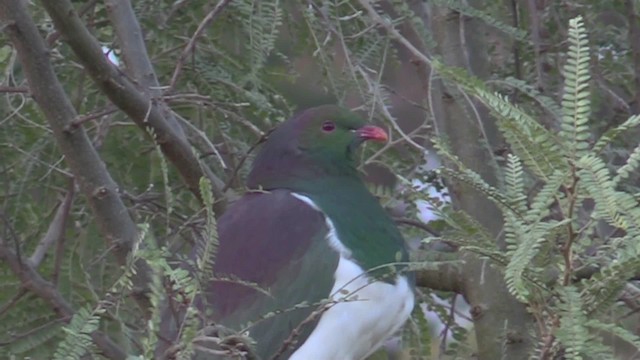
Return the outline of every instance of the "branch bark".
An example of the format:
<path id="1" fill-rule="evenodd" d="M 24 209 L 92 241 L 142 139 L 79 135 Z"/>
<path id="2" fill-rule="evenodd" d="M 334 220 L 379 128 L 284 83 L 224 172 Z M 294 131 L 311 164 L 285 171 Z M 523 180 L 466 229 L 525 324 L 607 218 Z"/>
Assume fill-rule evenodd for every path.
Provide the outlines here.
<path id="1" fill-rule="evenodd" d="M 72 305 L 68 303 L 53 284 L 41 277 L 27 261 L 22 261 L 17 254 L 8 247 L 4 240 L 0 238 L 0 257 L 9 267 L 20 280 L 25 289 L 30 291 L 50 304 L 53 310 L 67 321 L 70 321 L 74 313 Z M 100 331 L 94 331 L 90 335 L 94 342 L 107 358 L 117 360 L 123 360 L 127 358 L 126 353 L 114 342 L 106 335 Z M 11 7 L 5 7 L 5 2 L 15 2 L 12 0 L 7 0 L 0 3 L 0 15 L 4 15 L 4 10 Z"/>
<path id="2" fill-rule="evenodd" d="M 69 190 L 60 204 L 52 221 L 51 222 L 45 235 L 39 242 L 29 260 L 30 265 L 37 268 L 51 245 L 59 241 L 62 236 L 63 238 L 67 219 L 70 211 L 74 194 L 74 182 L 71 180 L 71 186 L 69 186 Z"/>
<path id="3" fill-rule="evenodd" d="M 458 253 L 454 253 L 441 252 L 430 250 L 419 250 L 411 252 L 411 261 L 425 264 L 424 268 L 417 269 L 415 272 L 416 278 L 416 286 L 423 287 L 435 290 L 452 292 L 460 294 L 463 294 L 464 275 L 462 271 L 462 262 Z"/>
<path id="4" fill-rule="evenodd" d="M 87 71 L 104 94 L 119 108 L 125 113 L 144 131 L 153 136 L 154 140 L 160 147 L 163 153 L 176 168 L 190 191 L 200 198 L 199 187 L 199 179 L 204 176 L 212 181 L 214 194 L 218 201 L 215 203 L 216 213 L 221 213 L 225 204 L 225 198 L 220 189 L 224 186 L 224 182 L 215 176 L 207 167 L 203 166 L 195 155 L 178 122 L 166 120 L 171 112 L 161 99 L 157 98 L 146 92 L 149 88 L 144 85 L 154 85 L 155 73 L 144 60 L 132 61 L 136 73 L 131 72 L 142 83 L 136 84 L 111 63 L 103 53 L 100 45 L 83 24 L 69 0 L 59 0 L 55 1 L 42 1 L 43 6 L 51 17 L 55 25 Z M 125 37 L 124 42 L 128 52 L 135 46 L 145 46 L 141 39 Z M 116 27 L 130 17 L 127 9 L 117 8 Z M 127 31 L 122 28 L 118 31 Z"/>
<path id="5" fill-rule="evenodd" d="M 44 114 L 53 132 L 57 144 L 61 150 L 92 210 L 101 234 L 112 247 L 117 260 L 121 265 L 126 265 L 128 256 L 136 244 L 138 237 L 137 227 L 131 218 L 118 193 L 117 187 L 82 127 L 69 132 L 68 127 L 77 115 L 56 76 L 49 60 L 49 52 L 32 19 L 26 9 L 23 1 L 0 0 L 0 20 L 5 24 L 5 30 L 16 49 L 32 95 Z M 132 279 L 138 293 L 145 293 L 148 286 L 148 266 L 139 260 L 135 265 L 137 269 L 136 276 Z M 142 308 L 146 309 L 148 305 L 146 297 L 142 296 L 136 299 Z"/>

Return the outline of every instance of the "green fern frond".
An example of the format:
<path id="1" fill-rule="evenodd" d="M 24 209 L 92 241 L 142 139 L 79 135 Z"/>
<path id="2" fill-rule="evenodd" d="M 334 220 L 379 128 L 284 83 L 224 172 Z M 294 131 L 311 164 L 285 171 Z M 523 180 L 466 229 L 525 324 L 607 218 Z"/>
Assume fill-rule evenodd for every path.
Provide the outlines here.
<path id="1" fill-rule="evenodd" d="M 60 330 L 62 326 L 60 322 L 54 319 L 50 319 L 45 325 L 39 325 L 43 321 L 34 322 L 30 327 L 29 336 L 20 336 L 14 339 L 7 347 L 8 352 L 13 355 L 17 355 L 21 358 L 31 357 L 35 358 L 39 355 L 43 358 L 50 355 L 50 349 L 57 343 L 60 338 Z M 28 323 L 20 322 L 20 328 L 27 328 Z M 11 323 L 14 332 L 16 329 L 16 323 Z M 45 350 L 45 354 L 38 354 L 40 350 Z M 10 334 L 11 330 L 5 333 Z"/>
<path id="2" fill-rule="evenodd" d="M 509 35 L 519 41 L 526 41 L 528 37 L 527 32 L 509 25 L 501 21 L 494 16 L 470 5 L 469 3 L 458 0 L 435 0 L 434 3 L 440 6 L 445 6 L 455 11 L 470 17 L 472 17 L 480 19 L 489 25 Z"/>
<path id="3" fill-rule="evenodd" d="M 441 210 L 440 214 L 442 218 L 451 228 L 446 234 L 446 238 L 462 246 L 467 246 L 478 245 L 493 250 L 498 251 L 493 237 L 489 235 L 489 231 L 476 220 L 464 212 L 455 210 L 450 207 L 446 207 Z"/>
<path id="4" fill-rule="evenodd" d="M 640 271 L 640 243 L 636 240 L 640 238 L 640 231 L 636 228 L 630 227 L 626 236 L 618 239 L 620 244 L 618 249 L 613 254 L 609 255 L 611 258 L 599 271 L 590 278 L 582 281 L 583 289 L 583 297 L 586 310 L 590 313 L 598 313 L 605 310 L 618 299 L 628 280 Z"/>
<path id="5" fill-rule="evenodd" d="M 483 82 L 468 74 L 465 70 L 445 65 L 434 58 L 432 65 L 442 76 L 450 79 L 483 102 L 497 117 L 497 126 L 511 147 L 514 154 L 520 158 L 528 169 L 544 181 L 554 170 L 566 168 L 559 140 L 548 130 L 541 125 L 530 115 L 506 99 L 502 95 L 489 91 Z"/>
<path id="6" fill-rule="evenodd" d="M 175 355 L 177 360 L 191 360 L 195 351 L 193 341 L 196 337 L 200 326 L 200 320 L 197 311 L 194 307 L 190 306 L 186 308 L 186 312 L 178 338 L 178 343 L 183 345 Z"/>
<path id="7" fill-rule="evenodd" d="M 245 53 L 249 58 L 249 73 L 245 74 L 245 79 L 249 82 L 258 77 L 258 73 L 263 68 L 272 52 L 274 51 L 280 28 L 283 23 L 283 12 L 279 1 L 263 1 L 244 0 L 231 2 L 229 6 L 238 14 L 243 32 L 245 33 L 247 40 L 244 44 L 245 46 Z"/>
<path id="8" fill-rule="evenodd" d="M 595 330 L 606 332 L 611 334 L 623 340 L 632 345 L 640 352 L 640 336 L 639 336 L 618 324 L 605 323 L 597 319 L 592 319 L 587 322 L 586 326 Z"/>
<path id="9" fill-rule="evenodd" d="M 506 196 L 511 208 L 515 209 L 520 214 L 524 214 L 527 210 L 527 199 L 524 190 L 524 184 L 522 163 L 518 157 L 508 153 L 506 168 L 504 173 L 506 189 Z"/>
<path id="10" fill-rule="evenodd" d="M 531 226 L 526 226 L 518 221 L 512 216 L 506 218 L 511 224 L 508 229 L 518 231 L 512 236 L 516 241 L 514 245 L 513 240 L 508 243 L 507 250 L 510 260 L 505 270 L 505 278 L 509 291 L 519 300 L 525 303 L 529 301 L 530 292 L 524 277 L 525 270 L 531 268 L 531 262 L 538 254 L 539 247 L 550 238 L 553 230 L 566 224 L 569 220 L 559 222 L 555 221 L 542 222 L 538 222 Z"/>
<path id="11" fill-rule="evenodd" d="M 552 114 L 555 119 L 560 119 L 562 115 L 562 109 L 555 100 L 541 93 L 536 87 L 529 84 L 522 80 L 513 77 L 509 77 L 503 81 L 515 88 L 521 92 L 525 94 L 534 100 L 545 110 L 549 113 Z"/>
<path id="12" fill-rule="evenodd" d="M 510 209 L 510 204 L 507 198 L 497 189 L 489 184 L 479 175 L 465 166 L 459 158 L 448 150 L 446 143 L 438 139 L 434 139 L 433 144 L 439 155 L 453 163 L 458 169 L 451 169 L 446 167 L 442 167 L 438 170 L 446 176 L 466 184 L 481 192 L 500 207 Z"/>
<path id="13" fill-rule="evenodd" d="M 140 359 L 149 359 L 153 358 L 158 339 L 157 334 L 159 330 L 161 313 L 161 304 L 165 296 L 165 290 L 163 282 L 165 269 L 171 269 L 166 259 L 168 258 L 166 252 L 157 248 L 155 242 L 151 237 L 147 237 L 145 243 L 144 249 L 139 253 L 141 258 L 145 260 L 151 270 L 149 274 L 151 278 L 149 297 L 150 306 L 147 310 L 151 315 L 147 323 L 147 330 L 146 335 L 140 340 L 143 355 Z"/>
<path id="14" fill-rule="evenodd" d="M 165 198 L 166 208 L 167 232 L 171 231 L 169 221 L 174 208 L 175 201 L 169 180 L 169 167 L 166 159 L 161 150 L 159 146 L 156 146 L 156 151 L 160 160 L 160 166 L 162 177 Z"/>
<path id="15" fill-rule="evenodd" d="M 595 156 L 588 155 L 578 160 L 577 164 L 579 168 L 578 174 L 585 189 L 594 199 L 596 203 L 595 217 L 601 216 L 613 226 L 624 229 L 628 228 L 630 224 L 628 214 L 634 212 L 633 209 L 637 205 L 634 199 L 626 194 L 615 190 L 615 184 L 604 161 Z"/>
<path id="16" fill-rule="evenodd" d="M 631 153 L 628 158 L 625 164 L 617 170 L 617 173 L 614 178 L 613 181 L 614 186 L 617 186 L 621 181 L 626 179 L 640 167 L 640 145 L 637 145 Z"/>
<path id="17" fill-rule="evenodd" d="M 500 207 L 510 209 L 510 204 L 508 200 L 499 190 L 485 182 L 478 174 L 467 168 L 454 170 L 446 168 L 442 168 L 440 171 L 446 176 L 451 179 L 454 179 L 469 185 L 483 194 L 488 198 L 494 202 Z"/>
<path id="18" fill-rule="evenodd" d="M 213 267 L 215 263 L 215 259 L 219 243 L 218 239 L 217 226 L 213 205 L 214 199 L 210 181 L 202 176 L 199 185 L 200 191 L 205 209 L 206 219 L 205 236 L 198 236 L 198 243 L 196 244 L 197 254 L 196 265 L 198 272 L 198 278 L 205 282 L 213 277 Z"/>
<path id="19" fill-rule="evenodd" d="M 556 199 L 556 198 L 560 196 L 559 191 L 560 187 L 567 177 L 567 174 L 559 170 L 550 175 L 540 190 L 535 195 L 531 201 L 530 209 L 525 216 L 525 220 L 529 223 L 534 223 L 540 221 L 549 215 L 551 210 L 551 206 Z"/>
<path id="20" fill-rule="evenodd" d="M 566 167 L 562 160 L 562 152 L 553 135 L 547 130 L 540 126 L 534 126 L 530 128 L 523 126 L 523 117 L 513 117 L 511 118 L 499 118 L 496 124 L 506 140 L 511 146 L 512 152 L 522 160 L 528 170 L 542 180 L 547 181 L 549 176 L 556 171 L 562 170 Z M 510 116 L 519 116 L 516 112 Z"/>
<path id="21" fill-rule="evenodd" d="M 591 108 L 589 86 L 590 79 L 589 66 L 590 60 L 587 35 L 581 15 L 569 21 L 569 43 L 568 56 L 563 73 L 565 78 L 562 105 L 563 112 L 560 130 L 560 137 L 570 146 L 569 153 L 570 158 L 574 161 L 585 155 L 589 147 L 588 141 L 590 134 L 588 123 Z"/>
<path id="22" fill-rule="evenodd" d="M 515 262 L 514 254 L 519 249 L 534 252 L 539 245 L 539 240 L 532 241 L 525 238 L 526 225 L 514 214 L 509 211 L 503 212 L 504 222 L 505 241 L 507 245 L 507 251 L 510 256 L 505 269 L 505 279 L 508 289 L 519 301 L 526 302 L 529 293 L 524 284 L 522 278 L 522 274 L 529 261 L 535 254 L 526 260 L 526 263 L 522 264 Z M 526 245 L 532 245 L 528 248 Z M 525 257 L 520 254 L 519 257 Z"/>
<path id="23" fill-rule="evenodd" d="M 407 326 L 404 327 L 402 333 L 402 341 L 404 349 L 409 352 L 410 355 L 416 355 L 427 354 L 431 343 L 431 340 L 429 324 L 422 307 L 416 306 L 413 311 Z"/>
<path id="24" fill-rule="evenodd" d="M 54 360 L 69 360 L 82 358 L 87 352 L 92 353 L 93 344 L 92 339 L 90 334 L 98 329 L 100 322 L 100 315 L 104 314 L 104 309 L 99 308 L 95 309 L 90 309 L 86 307 L 82 307 L 76 312 L 67 326 L 63 327 L 63 330 L 66 335 L 63 341 L 59 344 L 54 356 Z"/>
<path id="25" fill-rule="evenodd" d="M 560 302 L 558 306 L 560 318 L 560 325 L 554 334 L 566 350 L 567 358 L 579 360 L 584 358 L 584 353 L 591 338 L 588 328 L 585 325 L 588 320 L 582 306 L 581 298 L 577 289 L 572 286 L 564 286 L 558 290 L 560 297 Z"/>
<path id="26" fill-rule="evenodd" d="M 625 132 L 632 128 L 640 125 L 640 114 L 636 114 L 628 118 L 626 121 L 619 125 L 604 132 L 593 147 L 592 151 L 596 153 L 600 153 L 612 140 L 620 134 Z"/>

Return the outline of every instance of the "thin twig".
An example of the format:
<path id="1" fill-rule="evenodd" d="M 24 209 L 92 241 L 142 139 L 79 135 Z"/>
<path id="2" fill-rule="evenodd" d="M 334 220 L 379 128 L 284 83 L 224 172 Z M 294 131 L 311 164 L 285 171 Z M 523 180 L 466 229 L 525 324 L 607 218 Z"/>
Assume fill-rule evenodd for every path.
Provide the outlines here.
<path id="1" fill-rule="evenodd" d="M 39 273 L 30 266 L 27 261 L 23 261 L 14 251 L 10 249 L 2 238 L 0 238 L 0 257 L 18 278 L 22 284 L 24 288 L 28 290 L 50 304 L 51 308 L 60 316 L 68 321 L 73 317 L 74 313 L 73 308 L 61 294 L 55 286 L 50 282 L 41 277 Z M 99 331 L 95 331 L 90 334 L 94 342 L 107 358 L 112 359 L 123 360 L 127 358 L 125 351 L 105 334 Z"/>
<path id="2" fill-rule="evenodd" d="M 14 87 L 12 86 L 0 86 L 0 93 L 29 93 L 29 88 L 25 86 Z"/>
<path id="3" fill-rule="evenodd" d="M 372 19 L 379 25 L 381 25 L 390 36 L 401 44 L 423 63 L 430 64 L 431 60 L 423 53 L 418 49 L 396 29 L 393 25 L 389 20 L 385 19 L 374 10 L 372 3 L 368 0 L 359 0 L 359 2 L 364 8 Z"/>
<path id="4" fill-rule="evenodd" d="M 28 293 L 28 291 L 23 287 L 18 290 L 18 291 L 14 296 L 1 306 L 0 307 L 0 317 L 3 315 L 17 303 L 22 297 Z"/>
<path id="5" fill-rule="evenodd" d="M 222 189 L 222 193 L 229 189 L 233 182 L 237 177 L 239 171 L 250 154 L 254 151 L 257 146 L 266 141 L 269 135 L 274 129 L 271 129 L 266 133 L 261 136 L 248 150 L 245 154 L 240 160 L 238 164 L 235 166 L 231 175 L 227 181 Z"/>
<path id="6" fill-rule="evenodd" d="M 231 0 L 220 0 L 216 6 L 207 14 L 193 34 L 189 41 L 187 45 L 182 52 L 174 70 L 170 83 L 168 87 L 168 91 L 171 91 L 174 87 L 180 75 L 183 65 L 187 58 L 192 52 L 195 47 L 197 39 L 199 38 L 205 29 L 211 22 L 222 10 Z"/>
<path id="7" fill-rule="evenodd" d="M 399 218 L 394 218 L 394 221 L 399 224 L 402 224 L 412 226 L 422 230 L 430 234 L 435 237 L 439 237 L 442 235 L 438 231 L 434 229 L 430 226 L 420 221 L 408 218 L 401 217 Z"/>
<path id="8" fill-rule="evenodd" d="M 439 358 L 443 356 L 446 350 L 447 338 L 449 330 L 455 320 L 456 306 L 456 302 L 458 294 L 454 293 L 451 300 L 451 305 L 448 317 L 444 328 L 441 333 L 442 339 L 440 343 L 439 350 Z"/>
<path id="9" fill-rule="evenodd" d="M 108 115 L 109 115 L 118 111 L 118 109 L 114 107 L 109 107 L 109 108 L 96 112 L 85 115 L 79 116 L 68 124 L 65 130 L 67 131 L 71 131 L 77 128 L 88 121 Z"/>

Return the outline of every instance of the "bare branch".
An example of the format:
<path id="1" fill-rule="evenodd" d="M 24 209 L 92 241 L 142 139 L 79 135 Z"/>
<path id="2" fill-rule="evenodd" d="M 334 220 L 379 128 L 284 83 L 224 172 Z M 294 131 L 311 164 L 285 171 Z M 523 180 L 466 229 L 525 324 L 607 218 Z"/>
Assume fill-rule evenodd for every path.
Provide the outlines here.
<path id="1" fill-rule="evenodd" d="M 424 263 L 425 267 L 415 271 L 416 279 L 416 286 L 428 288 L 434 290 L 446 291 L 464 294 L 462 265 L 458 253 L 452 253 L 433 251 L 418 250 L 411 252 L 411 263 Z"/>
<path id="2" fill-rule="evenodd" d="M 24 288 L 20 288 L 16 294 L 10 299 L 0 306 L 0 317 L 2 316 L 17 303 L 21 299 L 28 293 L 26 289 Z"/>
<path id="3" fill-rule="evenodd" d="M 56 27 L 61 33 L 91 77 L 112 102 L 132 119 L 139 127 L 152 136 L 161 149 L 163 153 L 176 168 L 192 193 L 199 197 L 199 179 L 204 176 L 209 178 L 213 185 L 214 196 L 221 201 L 216 202 L 216 212 L 221 213 L 225 205 L 224 196 L 220 190 L 225 184 L 210 171 L 203 167 L 195 155 L 180 126 L 175 119 L 172 123 L 166 119 L 171 113 L 164 103 L 146 93 L 130 80 L 111 63 L 103 53 L 99 43 L 87 29 L 78 16 L 69 0 L 43 1 L 43 5 L 51 17 Z M 138 65 L 143 72 L 146 68 L 142 65 Z M 145 74 L 146 79 L 151 78 Z M 152 79 L 156 75 L 150 75 Z"/>
<path id="4" fill-rule="evenodd" d="M 39 32 L 25 7 L 25 3 L 20 1 L 2 0 L 0 4 L 0 20 L 6 24 L 6 32 L 16 49 L 33 97 L 44 114 L 52 130 L 57 143 L 76 178 L 82 191 L 91 207 L 102 236 L 111 244 L 118 262 L 123 265 L 127 264 L 128 257 L 138 239 L 137 227 L 131 218 L 118 193 L 117 187 L 89 139 L 84 129 L 78 128 L 74 131 L 64 130 L 77 115 L 55 74 L 49 59 L 49 52 Z M 138 270 L 133 280 L 137 291 L 143 291 L 149 286 L 147 265 L 139 261 L 136 264 Z M 146 308 L 145 299 L 139 298 L 140 307 Z"/>
<path id="5" fill-rule="evenodd" d="M 193 51 L 195 47 L 197 39 L 199 38 L 204 30 L 211 22 L 222 10 L 231 0 L 220 0 L 216 6 L 205 17 L 199 25 L 181 54 L 173 73 L 169 86 L 169 90 L 174 88 L 182 69 L 183 65 L 187 58 Z"/>
<path id="6" fill-rule="evenodd" d="M 421 221 L 408 218 L 401 217 L 397 217 L 393 219 L 396 223 L 401 224 L 412 226 L 420 229 L 432 235 L 433 236 L 439 237 L 440 235 L 439 231 L 438 231 L 434 229 L 429 225 Z"/>
<path id="7" fill-rule="evenodd" d="M 74 194 L 74 184 L 73 180 L 69 190 L 66 194 L 65 197 L 59 206 L 53 219 L 50 224 L 48 229 L 44 237 L 39 242 L 31 257 L 28 259 L 30 266 L 37 268 L 52 244 L 60 240 L 60 238 L 64 236 L 64 232 L 66 225 L 66 221 L 69 215 Z"/>
<path id="8" fill-rule="evenodd" d="M 65 130 L 67 131 L 71 131 L 80 126 L 86 122 L 111 114 L 116 112 L 118 110 L 110 106 L 103 110 L 85 115 L 79 117 L 73 120 Z"/>
<path id="9" fill-rule="evenodd" d="M 8 248 L 3 239 L 0 239 L 0 257 L 9 267 L 22 283 L 23 287 L 41 298 L 50 304 L 52 309 L 67 321 L 70 321 L 74 313 L 72 306 L 64 298 L 53 284 L 40 276 L 27 261 L 22 261 L 15 252 Z M 105 334 L 100 331 L 96 331 L 90 334 L 94 342 L 107 358 L 112 359 L 124 360 L 127 356 L 125 352 Z M 13 0 L 3 0 L 0 4 L 0 14 L 4 20 L 5 10 L 16 7 L 10 6 L 5 6 L 7 2 L 13 3 Z"/>
<path id="10" fill-rule="evenodd" d="M 29 93 L 29 89 L 26 87 L 22 86 L 18 87 L 8 86 L 0 86 L 0 93 Z"/>

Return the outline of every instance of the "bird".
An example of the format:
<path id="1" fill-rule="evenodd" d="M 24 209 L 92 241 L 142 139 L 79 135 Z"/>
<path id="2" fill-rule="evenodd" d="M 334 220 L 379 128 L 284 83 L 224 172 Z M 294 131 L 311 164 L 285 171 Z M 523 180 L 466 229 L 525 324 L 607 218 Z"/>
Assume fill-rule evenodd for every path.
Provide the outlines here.
<path id="1" fill-rule="evenodd" d="M 250 358 L 304 360 L 361 360 L 372 354 L 400 329 L 409 317 L 415 303 L 413 274 L 408 269 L 408 251 L 400 231 L 374 195 L 369 192 L 359 173 L 356 160 L 359 146 L 366 141 L 387 141 L 387 134 L 382 128 L 370 124 L 351 110 L 337 105 L 323 105 L 301 111 L 279 125 L 267 138 L 255 159 L 246 183 L 248 191 L 230 206 L 217 222 L 218 244 L 212 277 L 198 303 L 206 308 L 212 320 L 253 340 Z"/>

